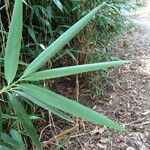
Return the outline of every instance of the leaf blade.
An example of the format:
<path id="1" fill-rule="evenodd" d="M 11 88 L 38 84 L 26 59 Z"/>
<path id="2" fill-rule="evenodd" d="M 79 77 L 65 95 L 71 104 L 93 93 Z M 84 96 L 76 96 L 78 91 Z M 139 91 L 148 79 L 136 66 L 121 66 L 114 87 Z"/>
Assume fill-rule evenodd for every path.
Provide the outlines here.
<path id="1" fill-rule="evenodd" d="M 126 130 L 106 117 L 96 112 L 89 108 L 85 107 L 85 106 L 78 103 L 55 93 L 46 89 L 34 85 L 28 84 L 20 84 L 22 85 L 18 85 L 18 89 L 22 90 L 24 92 L 29 95 L 31 95 L 40 99 L 44 102 L 60 110 L 67 112 L 71 114 L 79 117 L 94 123 L 104 125 L 110 128 L 112 128 L 119 131 L 126 131 Z"/>
<path id="2" fill-rule="evenodd" d="M 79 32 L 92 18 L 97 12 L 104 4 L 103 4 L 101 5 L 100 5 L 94 9 L 88 14 L 76 23 L 71 27 L 63 34 L 48 47 L 29 65 L 26 69 L 23 75 L 23 77 L 27 76 L 36 71 L 43 65 L 51 58 L 62 48 Z"/>
<path id="3" fill-rule="evenodd" d="M 37 148 L 39 150 L 41 150 L 41 146 L 39 142 L 39 140 L 37 136 L 36 131 L 29 117 L 28 116 L 28 115 L 25 110 L 21 103 L 18 101 L 14 94 L 12 95 L 13 94 L 9 94 L 9 99 L 13 107 L 13 108 L 18 116 L 20 120 L 20 121 L 22 124 L 24 128 L 28 134 L 34 144 Z"/>
<path id="4" fill-rule="evenodd" d="M 13 129 L 10 130 L 11 135 L 15 141 L 16 140 L 22 147 L 22 150 L 26 150 L 26 148 L 21 135 L 17 130 Z"/>
<path id="5" fill-rule="evenodd" d="M 19 143 L 11 137 L 8 135 L 4 133 L 2 133 L 2 140 L 5 142 L 7 142 L 5 143 L 14 147 L 18 150 L 23 146 L 19 145 L 21 144 Z"/>
<path id="6" fill-rule="evenodd" d="M 8 38 L 6 46 L 4 60 L 5 76 L 8 83 L 9 85 L 12 82 L 15 77 L 17 70 L 19 59 L 19 54 L 21 46 L 22 29 L 23 23 L 22 19 L 23 11 L 22 4 L 22 0 L 16 0 L 15 3 L 13 12 L 12 19 L 10 26 Z"/>
<path id="7" fill-rule="evenodd" d="M 59 1 L 61 0 L 53 0 L 53 1 L 58 8 L 63 12 L 63 6 L 61 2 Z"/>
<path id="8" fill-rule="evenodd" d="M 58 116 L 64 119 L 65 120 L 67 120 L 69 122 L 74 123 L 73 120 L 72 120 L 66 115 L 62 112 L 61 112 L 50 105 L 48 105 L 45 103 L 44 103 L 37 98 L 35 98 L 31 96 L 27 95 L 27 94 L 20 91 L 16 91 L 18 94 L 31 101 L 37 105 L 45 109 Z"/>
<path id="9" fill-rule="evenodd" d="M 34 73 L 29 76 L 25 77 L 24 80 L 33 81 L 37 81 L 41 80 L 50 79 L 61 77 L 83 73 L 91 71 L 95 71 L 97 70 L 104 69 L 116 66 L 127 63 L 129 61 L 113 61 L 111 62 L 97 63 L 93 64 L 89 64 L 74 66 L 65 67 L 52 69 L 38 72 Z"/>

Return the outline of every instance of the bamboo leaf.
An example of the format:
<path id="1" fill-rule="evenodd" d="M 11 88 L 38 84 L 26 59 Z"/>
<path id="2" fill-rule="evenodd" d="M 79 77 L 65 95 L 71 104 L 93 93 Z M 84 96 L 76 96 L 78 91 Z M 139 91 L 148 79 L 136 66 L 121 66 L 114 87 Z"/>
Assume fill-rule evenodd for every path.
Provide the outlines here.
<path id="1" fill-rule="evenodd" d="M 15 3 L 13 12 L 12 19 L 10 26 L 8 38 L 6 46 L 4 61 L 5 71 L 5 76 L 8 83 L 9 85 L 12 82 L 15 77 L 17 70 L 19 58 L 19 54 L 21 46 L 22 28 L 23 24 L 22 17 L 23 13 L 22 6 L 22 0 L 16 0 Z"/>
<path id="2" fill-rule="evenodd" d="M 59 1 L 61 0 L 53 0 L 53 1 L 59 9 L 63 12 L 63 6 L 61 2 Z"/>
<path id="3" fill-rule="evenodd" d="M 51 58 L 62 48 L 79 32 L 92 18 L 99 10 L 104 4 L 100 5 L 94 9 L 88 14 L 76 23 L 71 27 L 55 41 L 40 54 L 26 69 L 23 75 L 23 77 L 27 76 L 36 71 L 42 66 Z"/>
<path id="4" fill-rule="evenodd" d="M 3 114 L 2 112 L 2 119 L 8 119 L 17 120 L 19 118 L 16 116 L 9 115 L 7 114 Z M 31 115 L 29 116 L 30 120 L 40 119 L 40 117 L 33 115 Z"/>
<path id="5" fill-rule="evenodd" d="M 8 114 L 2 114 L 2 118 L 5 119 L 9 119 L 16 120 L 18 117 L 17 116 L 13 116 Z"/>
<path id="6" fill-rule="evenodd" d="M 37 81 L 41 80 L 50 79 L 61 77 L 83 73 L 91 71 L 95 71 L 97 70 L 104 69 L 120 65 L 129 62 L 127 61 L 113 61 L 111 62 L 98 63 L 92 64 L 88 64 L 76 66 L 72 66 L 59 68 L 47 70 L 34 73 L 31 75 L 24 78 L 24 80 L 33 81 Z"/>
<path id="7" fill-rule="evenodd" d="M 12 146 L 7 144 L 8 143 L 2 142 L 0 146 L 0 150 L 13 150 L 15 148 L 13 147 Z"/>
<path id="8" fill-rule="evenodd" d="M 62 112 L 55 108 L 50 105 L 49 105 L 38 99 L 28 95 L 27 94 L 20 91 L 16 91 L 18 94 L 31 101 L 37 105 L 45 109 L 58 116 L 65 120 L 67 120 L 69 122 L 74 123 L 73 120 L 70 119 L 69 116 L 68 116 Z"/>
<path id="9" fill-rule="evenodd" d="M 62 96 L 46 89 L 30 84 L 20 84 L 22 85 L 18 85 L 18 89 L 22 90 L 22 91 L 28 95 L 36 98 L 42 102 L 47 103 L 45 104 L 50 105 L 58 109 L 79 117 L 87 120 L 92 122 L 96 124 L 101 124 L 119 131 L 126 131 L 125 129 L 121 127 L 117 124 L 106 117 L 105 116 L 98 113 L 87 107 L 69 99 Z"/>
<path id="10" fill-rule="evenodd" d="M 37 148 L 37 150 L 41 150 L 41 145 L 40 145 L 38 137 L 35 129 L 29 117 L 21 103 L 19 102 L 14 94 L 9 94 L 9 100 L 10 100 L 13 107 L 13 108 L 18 116 L 20 120 L 20 121 L 23 126 L 25 130 L 28 134 L 34 144 Z"/>
<path id="11" fill-rule="evenodd" d="M 15 147 L 16 150 L 20 150 L 22 146 L 20 145 L 20 143 L 19 143 L 15 140 L 12 138 L 10 136 L 4 133 L 2 133 L 2 139 L 4 141 L 4 143 L 6 143 L 6 147 L 8 145 L 9 146 Z M 3 142 L 2 143 L 3 143 Z M 2 144 L 3 145 L 3 144 Z M 5 145 L 5 144 L 4 145 Z"/>
<path id="12" fill-rule="evenodd" d="M 16 130 L 15 129 L 11 129 L 10 133 L 11 133 L 12 138 L 18 142 L 22 147 L 22 150 L 26 150 L 26 148 L 20 133 Z"/>

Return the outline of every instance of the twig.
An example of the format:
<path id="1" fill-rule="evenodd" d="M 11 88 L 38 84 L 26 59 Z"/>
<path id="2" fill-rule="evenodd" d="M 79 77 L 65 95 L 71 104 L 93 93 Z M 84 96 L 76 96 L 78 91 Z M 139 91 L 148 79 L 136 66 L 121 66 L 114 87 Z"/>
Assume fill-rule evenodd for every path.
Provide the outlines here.
<path id="1" fill-rule="evenodd" d="M 140 119 L 127 123 L 123 124 L 123 126 L 131 125 L 132 124 L 140 122 L 144 120 L 147 120 L 147 118 L 140 118 Z"/>
<path id="2" fill-rule="evenodd" d="M 42 148 L 47 147 L 48 144 L 50 144 L 54 143 L 59 140 L 65 138 L 66 136 L 70 136 L 72 134 L 77 130 L 78 130 L 79 126 L 78 124 L 73 127 L 64 131 L 57 135 L 52 138 L 51 138 L 47 141 L 42 142 L 42 147 L 44 147 Z"/>
<path id="3" fill-rule="evenodd" d="M 39 140 L 41 140 L 43 132 L 49 127 L 55 126 L 53 127 L 55 127 L 59 130 L 60 130 L 57 126 L 49 124 L 50 125 L 48 125 L 41 130 Z"/>

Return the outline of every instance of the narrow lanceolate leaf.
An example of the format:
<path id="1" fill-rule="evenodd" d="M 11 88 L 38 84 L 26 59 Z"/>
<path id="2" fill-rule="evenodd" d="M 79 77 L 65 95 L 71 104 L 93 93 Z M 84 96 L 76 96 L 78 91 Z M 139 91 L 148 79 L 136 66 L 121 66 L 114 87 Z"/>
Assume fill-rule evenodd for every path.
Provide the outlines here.
<path id="1" fill-rule="evenodd" d="M 9 98 L 14 109 L 19 118 L 20 121 L 28 135 L 31 139 L 33 143 L 37 148 L 37 150 L 41 150 L 41 146 L 39 140 L 35 129 L 29 117 L 21 103 L 17 100 L 16 96 L 12 94 L 9 94 Z"/>
<path id="2" fill-rule="evenodd" d="M 12 20 L 10 25 L 8 38 L 6 46 L 4 61 L 5 72 L 5 76 L 8 83 L 9 85 L 12 82 L 15 77 L 17 70 L 19 58 L 19 54 L 21 46 L 22 28 L 23 23 L 22 18 L 23 13 L 22 6 L 22 0 L 15 0 L 14 10 L 13 11 Z"/>
<path id="3" fill-rule="evenodd" d="M 10 145 L 4 142 L 2 142 L 0 146 L 0 150 L 11 150 L 15 148 L 16 147 L 13 147 Z"/>
<path id="4" fill-rule="evenodd" d="M 26 147 L 24 143 L 21 135 L 17 130 L 13 129 L 12 128 L 10 132 L 11 134 L 11 135 L 15 141 L 16 140 L 22 147 L 21 149 L 24 150 L 26 150 Z"/>
<path id="5" fill-rule="evenodd" d="M 27 94 L 20 91 L 16 91 L 18 94 L 27 99 L 31 101 L 37 105 L 43 108 L 56 115 L 69 122 L 74 123 L 73 120 L 70 119 L 69 116 L 68 116 L 62 112 L 55 108 L 50 105 L 49 105 L 46 103 L 45 103 L 39 99 L 37 98 L 35 98 L 31 96 L 27 95 Z"/>
<path id="6" fill-rule="evenodd" d="M 36 71 L 42 66 L 51 58 L 62 48 L 79 32 L 92 18 L 103 5 L 103 4 L 97 7 L 84 17 L 71 27 L 55 41 L 40 54 L 26 69 L 23 76 L 25 77 L 25 76 L 29 75 L 34 72 Z"/>
<path id="7" fill-rule="evenodd" d="M 87 120 L 97 124 L 100 124 L 119 131 L 125 131 L 125 129 L 121 127 L 117 124 L 106 117 L 105 116 L 98 113 L 87 107 L 69 99 L 55 93 L 46 89 L 34 85 L 28 84 L 20 84 L 22 85 L 18 85 L 18 89 L 22 90 L 25 93 L 36 98 L 45 103 L 48 105 L 50 105 L 58 109 L 79 117 Z"/>
<path id="8" fill-rule="evenodd" d="M 2 143 L 2 145 L 7 145 L 5 146 L 11 147 L 11 145 L 14 150 L 14 146 L 16 150 L 19 150 L 23 147 L 19 144 L 21 143 L 19 143 L 8 135 L 4 133 L 2 133 L 1 137 L 2 135 L 2 139 L 4 143 Z M 5 143 L 6 143 L 7 144 L 5 144 Z"/>
<path id="9" fill-rule="evenodd" d="M 53 0 L 53 1 L 60 10 L 63 11 L 63 6 L 61 2 L 59 1 L 61 0 Z"/>
<path id="10" fill-rule="evenodd" d="M 108 62 L 100 63 L 90 64 L 75 66 L 66 67 L 53 69 L 37 72 L 32 74 L 32 75 L 25 77 L 25 79 L 23 80 L 34 81 L 49 79 L 61 77 L 83 73 L 91 71 L 99 70 L 100 69 L 104 69 L 120 65 L 129 62 L 127 61 L 111 61 L 113 62 Z"/>

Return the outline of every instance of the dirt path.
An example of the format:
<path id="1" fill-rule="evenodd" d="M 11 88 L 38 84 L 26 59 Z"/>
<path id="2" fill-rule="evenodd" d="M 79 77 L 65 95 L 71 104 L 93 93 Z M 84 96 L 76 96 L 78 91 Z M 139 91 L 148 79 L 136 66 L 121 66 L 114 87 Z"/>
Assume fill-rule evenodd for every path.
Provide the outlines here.
<path id="1" fill-rule="evenodd" d="M 143 9 L 138 12 L 134 15 L 132 17 L 140 27 L 137 31 L 133 30 L 129 31 L 124 35 L 117 39 L 116 45 L 113 50 L 116 55 L 121 59 L 132 60 L 132 63 L 126 65 L 119 68 L 116 68 L 110 71 L 110 75 L 115 83 L 114 90 L 110 94 L 108 101 L 110 101 L 102 106 L 97 106 L 96 110 L 104 114 L 117 121 L 125 127 L 131 132 L 127 133 L 117 133 L 104 128 L 95 127 L 95 130 L 89 133 L 88 137 L 86 133 L 86 138 L 80 139 L 80 149 L 86 150 L 150 150 L 150 9 Z M 127 47 L 124 47 L 126 43 Z M 79 149 L 75 147 L 74 149 Z"/>
<path id="2" fill-rule="evenodd" d="M 114 133 L 107 131 L 102 134 L 99 147 L 94 149 L 103 149 L 110 150 L 108 149 L 117 150 L 150 150 L 150 9 L 145 9 L 146 11 L 135 14 L 133 17 L 140 28 L 138 31 L 130 31 L 124 35 L 121 39 L 117 40 L 116 46 L 114 49 L 115 54 L 117 54 L 119 58 L 123 59 L 132 60 L 132 63 L 116 69 L 113 69 L 110 73 L 112 77 L 115 82 L 114 92 L 111 93 L 109 103 L 104 106 L 103 109 L 107 115 L 116 120 L 120 120 L 121 123 L 133 133 L 125 134 L 119 133 Z M 129 47 L 125 48 L 124 45 L 127 41 Z"/>
<path id="3" fill-rule="evenodd" d="M 116 54 L 118 54 L 118 58 L 133 60 L 133 62 L 117 69 L 113 69 L 111 73 L 112 78 L 115 82 L 114 92 L 110 96 L 111 98 L 109 103 L 105 108 L 106 111 L 111 117 L 117 120 L 119 119 L 129 130 L 134 132 L 133 133 L 127 134 L 116 134 L 108 133 L 109 137 L 109 141 L 106 145 L 107 149 L 113 149 L 113 150 L 117 149 L 123 150 L 121 149 L 132 150 L 150 150 L 150 22 L 146 19 L 141 22 L 137 15 L 137 22 L 141 28 L 137 32 L 131 31 L 126 34 L 117 42 L 117 46 L 114 50 Z M 129 48 L 123 48 L 124 42 L 129 42 Z M 108 113 L 108 109 L 110 112 Z"/>

